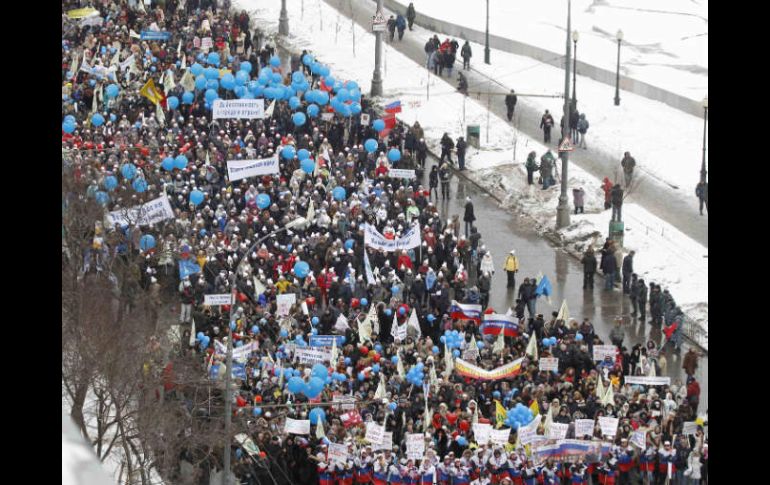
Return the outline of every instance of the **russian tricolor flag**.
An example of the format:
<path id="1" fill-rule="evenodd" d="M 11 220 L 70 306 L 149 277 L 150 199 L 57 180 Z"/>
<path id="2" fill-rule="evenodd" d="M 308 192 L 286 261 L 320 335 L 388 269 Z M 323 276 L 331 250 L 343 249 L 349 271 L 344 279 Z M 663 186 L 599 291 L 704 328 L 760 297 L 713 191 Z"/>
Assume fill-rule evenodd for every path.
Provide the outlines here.
<path id="1" fill-rule="evenodd" d="M 501 331 L 503 332 L 505 337 L 515 337 L 519 335 L 518 328 L 518 319 L 512 316 L 501 314 L 491 313 L 493 314 L 485 314 L 483 318 L 482 334 L 487 335 L 499 335 Z"/>
<path id="2" fill-rule="evenodd" d="M 433 480 L 434 474 L 432 473 L 426 473 L 428 474 L 423 474 L 421 480 L 422 485 L 433 485 Z"/>
<path id="3" fill-rule="evenodd" d="M 479 322 L 481 317 L 482 308 L 480 304 L 463 304 L 459 303 L 455 300 L 452 300 L 449 310 L 451 319 L 470 319 Z"/>
<path id="4" fill-rule="evenodd" d="M 402 112 L 400 99 L 396 101 L 385 106 L 385 109 L 384 107 L 386 113 L 393 113 L 393 114 Z"/>

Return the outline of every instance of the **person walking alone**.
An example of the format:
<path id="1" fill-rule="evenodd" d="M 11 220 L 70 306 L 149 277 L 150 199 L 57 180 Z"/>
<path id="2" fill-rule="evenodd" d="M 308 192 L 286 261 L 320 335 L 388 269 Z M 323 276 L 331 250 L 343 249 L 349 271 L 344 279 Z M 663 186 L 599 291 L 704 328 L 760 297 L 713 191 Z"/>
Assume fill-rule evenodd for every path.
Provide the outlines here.
<path id="1" fill-rule="evenodd" d="M 439 178 L 441 182 L 441 189 L 442 199 L 449 200 L 450 196 L 450 185 L 451 171 L 447 163 L 443 163 L 439 171 Z"/>
<path id="2" fill-rule="evenodd" d="M 445 156 L 449 162 L 452 163 L 451 156 L 451 150 L 456 146 L 450 136 L 445 132 L 441 139 L 440 143 L 441 145 L 441 149 L 440 162 L 444 162 Z"/>
<path id="3" fill-rule="evenodd" d="M 462 136 L 460 136 L 457 141 L 456 146 L 455 145 L 458 161 L 458 167 L 460 171 L 465 171 L 465 157 L 467 146 L 466 142 Z"/>
<path id="4" fill-rule="evenodd" d="M 393 42 L 395 37 L 396 25 L 396 19 L 391 15 L 387 22 L 387 28 L 390 34 L 390 41 Z"/>
<path id="5" fill-rule="evenodd" d="M 402 41 L 405 29 L 406 29 L 406 19 L 400 14 L 398 14 L 396 20 L 396 28 L 398 29 L 398 33 L 399 41 Z"/>
<path id="6" fill-rule="evenodd" d="M 544 132 L 544 143 L 551 143 L 551 130 L 555 123 L 553 117 L 549 112 L 550 111 L 546 110 L 541 119 L 540 127 Z"/>
<path id="7" fill-rule="evenodd" d="M 429 175 L 429 201 L 435 191 L 436 200 L 438 200 L 438 191 L 439 173 L 437 164 L 433 166 Z"/>
<path id="8" fill-rule="evenodd" d="M 615 184 L 612 189 L 611 193 L 612 213 L 612 221 L 620 222 L 622 220 L 621 215 L 621 210 L 623 202 L 623 190 L 620 184 Z"/>
<path id="9" fill-rule="evenodd" d="M 700 215 L 703 215 L 703 210 L 704 204 L 708 212 L 708 183 L 704 181 L 700 181 L 696 187 L 695 193 L 699 200 L 699 207 Z"/>
<path id="10" fill-rule="evenodd" d="M 468 70 L 470 69 L 470 60 L 472 56 L 472 52 L 471 47 L 467 39 L 461 49 L 461 56 L 463 60 L 463 69 Z"/>
<path id="11" fill-rule="evenodd" d="M 507 110 L 507 117 L 508 121 L 512 121 L 516 104 L 517 102 L 517 96 L 513 93 L 515 93 L 513 89 L 511 89 L 510 93 L 506 95 L 505 99 L 505 103 Z"/>
<path id="12" fill-rule="evenodd" d="M 415 20 L 416 16 L 415 6 L 414 8 L 413 2 L 410 2 L 410 3 L 407 9 L 407 13 L 406 17 L 408 22 L 408 27 L 411 32 L 413 29 L 413 24 Z"/>
<path id="13" fill-rule="evenodd" d="M 519 263 L 518 258 L 515 254 L 515 249 L 508 254 L 504 263 L 504 269 L 507 275 L 507 288 L 515 288 L 515 276 L 519 269 Z"/>
<path id="14" fill-rule="evenodd" d="M 624 294 L 631 294 L 631 276 L 633 273 L 633 260 L 635 253 L 632 249 L 629 254 L 625 256 L 622 262 L 622 286 Z"/>
<path id="15" fill-rule="evenodd" d="M 621 162 L 621 165 L 623 169 L 625 180 L 625 186 L 627 189 L 630 185 L 633 177 L 633 174 L 636 163 L 635 159 L 630 155 L 630 152 L 625 152 L 624 157 Z"/>
<path id="16" fill-rule="evenodd" d="M 587 149 L 587 146 L 585 140 L 585 136 L 589 127 L 589 123 L 586 118 L 585 113 L 581 113 L 577 124 L 577 128 L 579 143 L 576 139 L 576 142 L 580 148 Z"/>
<path id="17" fill-rule="evenodd" d="M 463 219 L 465 223 L 465 235 L 467 239 L 469 236 L 470 230 L 473 226 L 473 222 L 476 220 L 474 212 L 474 207 L 470 197 L 466 197 L 465 211 Z"/>
<path id="18" fill-rule="evenodd" d="M 597 261 L 592 247 L 589 247 L 584 254 L 581 260 L 583 267 L 584 278 L 583 285 L 583 289 L 593 289 L 594 285 L 594 277 L 597 267 Z"/>

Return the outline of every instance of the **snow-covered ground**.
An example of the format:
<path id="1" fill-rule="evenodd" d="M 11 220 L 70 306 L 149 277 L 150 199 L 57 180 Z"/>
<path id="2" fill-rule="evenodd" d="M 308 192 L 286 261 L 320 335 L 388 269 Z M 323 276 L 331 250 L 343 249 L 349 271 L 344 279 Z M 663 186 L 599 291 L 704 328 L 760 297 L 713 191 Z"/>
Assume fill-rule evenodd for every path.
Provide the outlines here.
<path id="1" fill-rule="evenodd" d="M 636 249 L 635 269 L 649 281 L 654 281 L 668 288 L 685 311 L 696 306 L 700 311 L 687 313 L 707 329 L 708 278 L 707 249 L 682 234 L 669 224 L 639 207 L 629 203 L 623 208 L 627 222 L 626 249 Z M 389 99 L 400 99 L 404 108 L 399 118 L 410 125 L 418 119 L 425 130 L 426 140 L 435 151 L 442 134 L 447 131 L 454 136 L 461 132 L 463 124 L 486 125 L 488 117 L 485 100 L 478 102 L 454 92 L 454 88 L 438 77 L 430 75 L 405 56 L 384 45 L 384 85 Z M 553 228 L 558 195 L 558 185 L 546 191 L 527 188 L 523 162 L 531 149 L 542 155 L 548 148 L 505 123 L 495 122 L 493 117 L 486 135 L 482 135 L 483 150 L 470 149 L 467 156 L 468 176 L 492 191 L 502 190 L 509 195 L 505 201 L 506 206 L 531 216 L 542 230 Z M 352 79 L 367 87 L 373 70 L 374 35 L 355 25 L 322 1 L 303 10 L 299 2 L 289 2 L 287 6 L 292 23 L 292 35 L 281 42 L 293 49 L 311 49 L 319 61 L 330 66 L 336 79 Z M 598 180 L 572 163 L 569 171 L 570 197 L 572 188 L 583 186 L 587 193 L 586 214 L 573 217 L 574 224 L 565 230 L 567 249 L 579 250 L 585 243 L 581 240 L 582 234 L 593 233 L 606 234 L 610 212 L 602 211 L 603 197 Z M 235 4 L 257 14 L 253 16 L 260 28 L 271 34 L 276 34 L 280 5 L 264 4 L 251 0 L 236 0 Z M 515 146 L 517 164 L 510 165 Z M 430 82 L 430 100 L 426 99 L 428 82 Z"/>
<path id="2" fill-rule="evenodd" d="M 572 29 L 579 31 L 578 52 L 580 61 L 611 71 L 616 70 L 617 50 L 616 32 L 620 29 L 624 34 L 621 55 L 621 73 L 633 78 L 699 101 L 708 90 L 708 0 L 572 0 Z M 566 0 L 489 0 L 489 24 L 490 34 L 519 41 L 558 53 L 564 52 L 567 11 Z M 432 17 L 483 32 L 486 24 L 486 4 L 480 0 L 472 8 L 468 0 L 413 0 L 416 11 Z M 399 0 L 405 6 L 409 1 Z"/>
<path id="3" fill-rule="evenodd" d="M 109 477 L 92 450 L 83 438 L 67 413 L 63 409 L 62 416 L 62 485 L 108 485 L 118 483 Z"/>

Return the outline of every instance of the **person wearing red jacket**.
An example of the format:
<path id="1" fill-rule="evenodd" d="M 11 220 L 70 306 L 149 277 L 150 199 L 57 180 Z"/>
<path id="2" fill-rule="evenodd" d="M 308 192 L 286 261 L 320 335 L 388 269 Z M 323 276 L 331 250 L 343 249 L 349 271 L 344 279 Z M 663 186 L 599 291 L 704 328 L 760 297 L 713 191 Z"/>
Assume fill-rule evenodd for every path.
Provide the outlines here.
<path id="1" fill-rule="evenodd" d="M 605 177 L 602 184 L 602 188 L 604 192 L 605 196 L 605 200 L 604 204 L 605 210 L 611 208 L 611 192 L 613 185 L 609 178 Z"/>
<path id="2" fill-rule="evenodd" d="M 384 161 L 380 161 L 380 165 L 376 168 L 375 173 L 375 177 L 378 178 L 381 176 L 387 176 L 389 170 L 387 166 L 385 165 Z"/>
<path id="3" fill-rule="evenodd" d="M 700 390 L 699 384 L 696 379 L 692 376 L 688 376 L 687 381 L 687 399 L 693 409 L 697 410 L 699 402 Z"/>
<path id="4" fill-rule="evenodd" d="M 411 259 L 408 255 L 406 250 L 403 250 L 398 258 L 396 267 L 400 270 L 405 272 L 405 269 L 413 269 L 413 264 Z"/>

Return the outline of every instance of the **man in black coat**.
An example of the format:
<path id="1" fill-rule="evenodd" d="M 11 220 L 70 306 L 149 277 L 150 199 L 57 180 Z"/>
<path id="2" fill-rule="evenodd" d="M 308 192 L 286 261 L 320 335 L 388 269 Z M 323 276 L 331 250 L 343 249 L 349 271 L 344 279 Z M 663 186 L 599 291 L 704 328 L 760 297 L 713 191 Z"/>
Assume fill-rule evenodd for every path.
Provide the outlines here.
<path id="1" fill-rule="evenodd" d="M 592 247 L 589 247 L 586 252 L 585 252 L 581 261 L 583 265 L 584 278 L 583 285 L 583 289 L 593 289 L 594 281 L 594 275 L 596 271 L 597 267 L 597 261 Z"/>
<path id="2" fill-rule="evenodd" d="M 462 136 L 457 139 L 456 148 L 458 160 L 458 166 L 460 171 L 465 170 L 465 156 L 467 144 Z"/>
<path id="3" fill-rule="evenodd" d="M 614 256 L 614 251 L 607 253 L 603 259 L 602 257 L 601 268 L 605 277 L 605 290 L 612 290 L 614 282 L 615 275 L 617 271 L 617 265 L 616 260 Z"/>
<path id="4" fill-rule="evenodd" d="M 512 88 L 510 92 L 505 98 L 505 103 L 507 110 L 507 117 L 508 121 L 512 121 L 512 119 L 517 101 L 517 97 L 514 93 L 514 91 Z"/>
<path id="5" fill-rule="evenodd" d="M 622 264 L 622 285 L 624 294 L 630 294 L 631 290 L 631 276 L 633 272 L 633 258 L 636 252 L 632 250 L 629 254 L 624 257 Z"/>
<path id="6" fill-rule="evenodd" d="M 468 41 L 466 40 L 464 44 L 461 49 L 461 56 L 463 59 L 463 69 L 469 70 L 470 66 L 470 60 L 472 56 L 472 51 Z"/>
<path id="7" fill-rule="evenodd" d="M 465 234 L 466 238 L 468 238 L 470 230 L 473 226 L 473 223 L 476 219 L 474 213 L 474 208 L 470 197 L 466 197 L 465 211 L 463 219 L 465 223 Z"/>
<path id="8" fill-rule="evenodd" d="M 429 175 L 429 201 L 432 197 L 435 191 L 436 200 L 438 200 L 438 188 L 439 176 L 438 167 L 434 164 Z"/>
<path id="9" fill-rule="evenodd" d="M 441 147 L 441 151 L 440 160 L 443 164 L 445 156 L 451 164 L 452 163 L 451 156 L 451 150 L 455 147 L 454 142 L 449 135 L 445 132 L 440 141 Z"/>
<path id="10" fill-rule="evenodd" d="M 620 222 L 622 220 L 621 215 L 621 211 L 623 200 L 623 190 L 620 184 L 615 184 L 611 190 L 612 216 L 612 221 L 616 221 Z"/>

